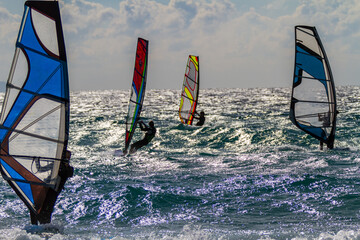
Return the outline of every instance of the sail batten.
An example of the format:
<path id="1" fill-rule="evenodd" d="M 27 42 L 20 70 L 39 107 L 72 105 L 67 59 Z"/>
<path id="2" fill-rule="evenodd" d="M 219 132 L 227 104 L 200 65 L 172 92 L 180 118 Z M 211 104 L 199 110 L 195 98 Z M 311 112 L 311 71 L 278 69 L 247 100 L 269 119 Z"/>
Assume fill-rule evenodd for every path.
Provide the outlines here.
<path id="1" fill-rule="evenodd" d="M 305 26 L 295 26 L 295 59 L 292 92 L 290 110 L 290 120 L 300 129 L 317 139 L 322 143 L 326 143 L 329 149 L 333 147 L 335 136 L 337 108 L 334 80 L 331 71 L 329 62 L 319 36 L 315 27 Z"/>
<path id="2" fill-rule="evenodd" d="M 62 173 L 66 161 L 68 170 L 72 169 L 68 164 L 70 154 L 67 150 L 69 131 L 69 89 L 67 65 L 64 40 L 62 30 L 59 6 L 57 1 L 25 1 L 24 12 L 15 46 L 15 52 L 6 87 L 6 91 L 0 118 L 0 170 L 3 177 L 14 190 L 30 211 L 32 223 L 49 223 L 56 200 L 62 189 L 67 179 L 72 173 Z"/>
<path id="3" fill-rule="evenodd" d="M 148 58 L 148 52 L 149 44 L 148 40 L 142 38 L 138 38 L 137 47 L 135 57 L 135 64 L 132 83 L 131 86 L 130 101 L 129 99 L 128 113 L 126 117 L 125 126 L 125 145 L 124 152 L 127 152 L 131 142 L 133 135 L 135 131 L 138 120 L 139 120 L 145 93 L 146 85 L 147 70 Z"/>
<path id="4" fill-rule="evenodd" d="M 181 94 L 181 98 L 179 110 L 179 114 L 180 120 L 183 124 L 192 125 L 196 108 L 198 102 L 199 88 L 199 82 L 200 78 L 199 73 L 199 56 L 189 55 L 185 71 L 183 84 Z"/>

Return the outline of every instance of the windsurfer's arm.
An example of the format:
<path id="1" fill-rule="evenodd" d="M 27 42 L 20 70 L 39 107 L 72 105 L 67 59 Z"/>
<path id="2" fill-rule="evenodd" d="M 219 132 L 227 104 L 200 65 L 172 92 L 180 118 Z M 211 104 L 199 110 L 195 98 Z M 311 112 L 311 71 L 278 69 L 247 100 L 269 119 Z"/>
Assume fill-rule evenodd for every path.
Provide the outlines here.
<path id="1" fill-rule="evenodd" d="M 200 116 L 196 110 L 193 114 L 193 116 L 195 119 L 199 119 L 200 117 Z"/>
<path id="2" fill-rule="evenodd" d="M 65 155 L 65 159 L 68 163 L 70 161 L 71 155 L 71 151 L 67 150 L 66 150 Z"/>
<path id="3" fill-rule="evenodd" d="M 32 225 L 38 225 L 38 221 L 35 214 L 30 210 L 30 214 L 31 222 Z"/>
<path id="4" fill-rule="evenodd" d="M 141 130 L 143 131 L 147 131 L 149 129 L 147 125 L 142 121 L 140 121 L 138 122 Z"/>

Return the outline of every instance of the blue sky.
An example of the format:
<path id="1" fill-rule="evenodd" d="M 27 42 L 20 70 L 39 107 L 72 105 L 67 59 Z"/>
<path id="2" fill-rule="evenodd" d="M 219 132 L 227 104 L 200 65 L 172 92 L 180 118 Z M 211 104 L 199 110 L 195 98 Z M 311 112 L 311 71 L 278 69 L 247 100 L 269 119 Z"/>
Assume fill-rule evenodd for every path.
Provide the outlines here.
<path id="1" fill-rule="evenodd" d="M 336 85 L 358 85 L 360 54 L 360 1 L 354 0 L 218 0 L 61 0 L 60 5 L 68 57 L 70 85 L 72 90 L 129 89 L 132 77 L 137 36 L 150 40 L 148 79 L 148 87 L 158 89 L 180 89 L 188 54 L 200 55 L 201 88 L 242 88 L 265 87 L 291 87 L 294 61 L 294 26 L 300 24 L 316 26 L 325 47 L 335 78 Z M 24 0 L 0 0 L 0 81 L 6 81 L 14 52 L 14 45 L 21 19 Z"/>

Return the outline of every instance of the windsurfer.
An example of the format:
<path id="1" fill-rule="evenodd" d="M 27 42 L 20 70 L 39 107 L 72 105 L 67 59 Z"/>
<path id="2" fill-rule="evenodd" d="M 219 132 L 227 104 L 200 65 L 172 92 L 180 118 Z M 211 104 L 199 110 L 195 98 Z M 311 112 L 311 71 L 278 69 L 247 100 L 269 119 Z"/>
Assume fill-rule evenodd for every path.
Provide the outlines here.
<path id="1" fill-rule="evenodd" d="M 134 153 L 135 152 L 140 148 L 148 144 L 154 138 L 156 133 L 156 129 L 154 125 L 154 122 L 152 121 L 149 122 L 149 126 L 146 125 L 143 121 L 139 121 L 138 123 L 140 127 L 141 130 L 146 132 L 144 137 L 143 139 L 132 144 L 130 149 L 130 153 Z"/>
<path id="2" fill-rule="evenodd" d="M 194 118 L 199 120 L 196 125 L 197 126 L 202 126 L 204 124 L 205 120 L 205 115 L 204 111 L 201 111 L 199 115 L 195 110 L 194 117 Z"/>
<path id="3" fill-rule="evenodd" d="M 329 141 L 331 142 L 327 143 L 327 149 L 333 149 L 333 142 Z M 320 141 L 320 150 L 323 150 L 323 146 L 324 142 L 322 141 Z"/>
<path id="4" fill-rule="evenodd" d="M 34 157 L 33 160 L 33 164 L 35 161 L 36 171 L 32 171 L 35 173 L 41 173 L 49 171 L 51 171 L 53 167 L 53 160 L 50 160 L 42 159 L 39 157 Z M 46 162 L 49 164 L 43 165 L 40 164 L 44 162 Z M 49 177 L 48 181 L 52 180 L 50 178 L 52 176 L 49 176 Z"/>
<path id="5" fill-rule="evenodd" d="M 67 150 L 65 154 L 65 157 L 61 165 L 60 164 L 60 169 L 59 174 L 62 178 L 66 178 L 66 179 L 73 176 L 73 166 L 72 168 L 69 164 L 69 161 L 71 157 L 71 152 Z M 53 169 L 53 164 L 52 160 L 43 160 L 39 157 L 34 157 L 33 162 L 35 162 L 37 171 L 35 172 L 37 173 L 41 173 L 45 172 L 50 171 Z M 45 165 L 41 165 L 41 161 L 51 162 L 49 164 Z M 48 180 L 50 181 L 51 179 L 49 178 Z"/>
<path id="6" fill-rule="evenodd" d="M 71 152 L 68 150 L 66 150 L 65 155 L 65 157 L 61 163 L 59 173 L 59 175 L 62 179 L 60 183 L 60 185 L 63 189 L 66 180 L 71 177 L 73 176 L 74 168 L 71 166 L 70 165 Z"/>
<path id="7" fill-rule="evenodd" d="M 41 212 L 34 213 L 33 210 L 30 210 L 30 214 L 31 222 L 33 225 L 50 223 L 53 210 L 58 194 L 61 192 L 64 187 L 65 183 L 67 179 L 73 176 L 73 172 L 74 170 L 72 166 L 71 167 L 69 163 L 71 156 L 71 152 L 67 150 L 66 149 L 65 156 L 60 163 L 60 167 L 58 175 L 59 175 L 61 179 L 58 186 L 56 189 L 50 188 L 48 189 L 48 193 L 45 200 L 48 203 L 45 208 L 40 210 Z"/>

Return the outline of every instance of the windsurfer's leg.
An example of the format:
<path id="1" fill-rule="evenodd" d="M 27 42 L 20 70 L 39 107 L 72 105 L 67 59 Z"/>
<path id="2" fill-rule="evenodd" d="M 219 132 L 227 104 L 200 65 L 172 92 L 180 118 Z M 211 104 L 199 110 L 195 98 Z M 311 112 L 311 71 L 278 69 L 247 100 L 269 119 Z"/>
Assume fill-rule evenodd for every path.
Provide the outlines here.
<path id="1" fill-rule="evenodd" d="M 61 180 L 58 189 L 60 190 L 56 191 L 51 188 L 49 188 L 48 193 L 45 198 L 44 203 L 38 216 L 38 222 L 41 224 L 46 224 L 51 223 L 51 219 L 53 211 L 56 201 L 57 197 L 61 191 L 64 185 L 63 180 Z"/>
<path id="2" fill-rule="evenodd" d="M 131 145 L 130 153 L 134 153 L 135 152 L 140 148 L 146 145 L 147 144 L 146 140 L 143 139 L 143 140 L 138 141 Z"/>
<path id="3" fill-rule="evenodd" d="M 133 152 L 133 151 L 136 147 L 138 145 L 139 141 L 136 142 L 130 145 L 130 152 L 129 150 L 130 153 Z"/>
<path id="4" fill-rule="evenodd" d="M 320 141 L 320 150 L 323 150 L 323 143 L 324 142 Z"/>
<path id="5" fill-rule="evenodd" d="M 31 224 L 34 225 L 38 225 L 38 221 L 35 214 L 31 211 L 30 212 Z"/>

